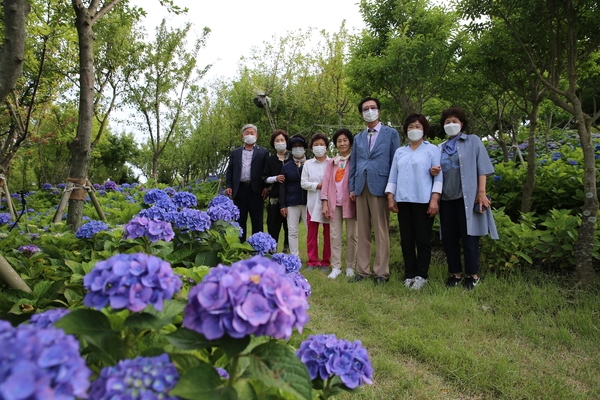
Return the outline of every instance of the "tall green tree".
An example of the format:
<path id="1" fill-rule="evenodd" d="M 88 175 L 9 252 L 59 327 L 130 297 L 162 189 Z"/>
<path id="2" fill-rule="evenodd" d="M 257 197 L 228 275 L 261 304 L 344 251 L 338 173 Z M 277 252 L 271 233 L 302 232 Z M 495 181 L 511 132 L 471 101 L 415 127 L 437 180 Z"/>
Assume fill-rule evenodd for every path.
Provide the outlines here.
<path id="1" fill-rule="evenodd" d="M 24 0 L 4 0 L 2 3 L 2 8 L 4 31 L 3 45 L 0 48 L 0 102 L 2 102 L 14 88 L 23 68 L 23 64 L 26 33 L 26 22 L 30 7 L 28 1 Z"/>
<path id="2" fill-rule="evenodd" d="M 592 263 L 592 253 L 597 223 L 598 204 L 594 150 L 592 143 L 591 127 L 600 116 L 600 111 L 593 110 L 593 114 L 585 112 L 581 96 L 581 76 L 597 76 L 600 72 L 596 66 L 597 56 L 600 45 L 600 5 L 597 1 L 587 0 L 548 0 L 544 1 L 528 0 L 517 1 L 509 0 L 463 0 L 460 5 L 464 15 L 476 21 L 483 21 L 484 27 L 492 26 L 501 21 L 511 33 L 521 50 L 518 54 L 528 60 L 532 69 L 547 88 L 549 97 L 555 104 L 571 114 L 574 118 L 584 156 L 584 201 L 578 239 L 575 247 L 576 273 L 579 282 L 588 283 L 597 276 Z"/>

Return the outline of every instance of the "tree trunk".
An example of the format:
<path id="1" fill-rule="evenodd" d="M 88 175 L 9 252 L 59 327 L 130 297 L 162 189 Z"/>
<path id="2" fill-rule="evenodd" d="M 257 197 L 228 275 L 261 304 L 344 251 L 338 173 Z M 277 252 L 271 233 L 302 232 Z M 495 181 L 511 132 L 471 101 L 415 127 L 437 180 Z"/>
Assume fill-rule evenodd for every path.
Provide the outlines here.
<path id="1" fill-rule="evenodd" d="M 529 130 L 528 143 L 527 168 L 526 182 L 523 188 L 523 192 L 521 208 L 521 212 L 526 213 L 531 212 L 531 204 L 532 196 L 535 186 L 536 162 L 535 151 L 537 123 L 539 107 L 539 102 L 533 102 L 531 111 L 528 117 L 530 122 Z"/>
<path id="2" fill-rule="evenodd" d="M 4 42 L 0 49 L 0 102 L 4 101 L 8 95 L 14 88 L 18 79 L 21 75 L 23 67 L 26 32 L 26 20 L 30 10 L 30 6 L 27 0 L 4 0 L 2 3 L 4 14 L 5 37 Z"/>

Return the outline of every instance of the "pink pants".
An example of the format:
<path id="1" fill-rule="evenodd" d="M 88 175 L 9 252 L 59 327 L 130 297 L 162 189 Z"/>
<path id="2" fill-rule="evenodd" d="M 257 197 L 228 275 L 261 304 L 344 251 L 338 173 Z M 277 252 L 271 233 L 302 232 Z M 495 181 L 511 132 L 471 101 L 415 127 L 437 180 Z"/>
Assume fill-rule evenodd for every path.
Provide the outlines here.
<path id="1" fill-rule="evenodd" d="M 328 223 L 323 224 L 323 243 L 322 258 L 319 262 L 318 230 L 321 223 L 312 221 L 310 214 L 307 209 L 307 247 L 308 259 L 307 266 L 319 267 L 317 266 L 328 267 L 330 264 L 331 251 L 330 242 L 330 228 Z"/>

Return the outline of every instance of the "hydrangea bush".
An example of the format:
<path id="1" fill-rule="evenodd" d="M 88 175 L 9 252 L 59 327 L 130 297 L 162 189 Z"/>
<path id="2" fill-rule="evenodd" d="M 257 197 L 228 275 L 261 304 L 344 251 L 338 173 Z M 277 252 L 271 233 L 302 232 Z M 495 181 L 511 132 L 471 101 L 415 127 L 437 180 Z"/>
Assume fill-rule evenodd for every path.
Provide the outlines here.
<path id="1" fill-rule="evenodd" d="M 90 239 L 95 236 L 99 232 L 108 230 L 109 226 L 105 222 L 101 221 L 91 221 L 82 225 L 76 232 L 75 236 L 80 239 Z"/>

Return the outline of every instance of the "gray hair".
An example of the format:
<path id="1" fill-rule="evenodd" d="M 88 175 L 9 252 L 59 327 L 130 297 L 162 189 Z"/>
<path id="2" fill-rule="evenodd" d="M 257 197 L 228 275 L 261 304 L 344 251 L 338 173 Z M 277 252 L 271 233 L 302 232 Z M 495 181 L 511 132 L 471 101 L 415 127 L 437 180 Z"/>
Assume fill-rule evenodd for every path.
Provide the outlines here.
<path id="1" fill-rule="evenodd" d="M 247 124 L 242 127 L 241 131 L 242 135 L 244 131 L 249 128 L 253 128 L 257 134 L 258 130 L 256 126 L 252 124 Z"/>

